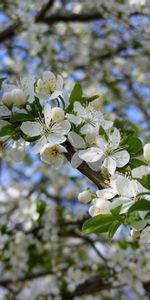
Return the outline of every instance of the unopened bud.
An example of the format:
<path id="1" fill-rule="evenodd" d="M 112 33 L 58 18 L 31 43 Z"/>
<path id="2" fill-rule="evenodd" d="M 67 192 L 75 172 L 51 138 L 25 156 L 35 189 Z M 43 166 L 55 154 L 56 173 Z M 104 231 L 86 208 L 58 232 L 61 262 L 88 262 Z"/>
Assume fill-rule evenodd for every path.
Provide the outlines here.
<path id="1" fill-rule="evenodd" d="M 87 203 L 91 201 L 91 193 L 88 191 L 84 191 L 80 193 L 79 192 L 78 199 L 79 201 L 86 204 Z"/>
<path id="2" fill-rule="evenodd" d="M 54 122 L 60 122 L 64 120 L 64 110 L 63 109 L 59 107 L 54 107 L 56 108 L 52 108 L 52 118 Z"/>

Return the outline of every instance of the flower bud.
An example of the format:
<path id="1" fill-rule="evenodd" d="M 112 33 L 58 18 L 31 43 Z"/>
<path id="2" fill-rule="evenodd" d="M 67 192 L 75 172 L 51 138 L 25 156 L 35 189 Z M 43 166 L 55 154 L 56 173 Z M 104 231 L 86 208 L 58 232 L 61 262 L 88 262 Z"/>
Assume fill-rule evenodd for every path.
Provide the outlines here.
<path id="1" fill-rule="evenodd" d="M 26 104 L 27 100 L 27 98 L 24 92 L 20 89 L 17 88 L 15 89 L 10 93 L 12 93 L 13 103 L 18 107 L 22 107 Z"/>
<path id="2" fill-rule="evenodd" d="M 80 193 L 79 192 L 78 199 L 79 201 L 85 204 L 91 201 L 91 193 L 88 191 L 84 191 Z"/>
<path id="3" fill-rule="evenodd" d="M 140 232 L 138 230 L 132 229 L 131 228 L 130 235 L 132 238 L 132 239 L 136 239 L 140 236 Z"/>
<path id="4" fill-rule="evenodd" d="M 13 100 L 12 93 L 10 92 L 5 92 L 2 97 L 2 100 L 3 104 L 9 108 L 11 108 L 13 104 Z"/>
<path id="5" fill-rule="evenodd" d="M 144 158 L 146 161 L 150 161 L 150 143 L 148 143 L 144 145 Z"/>
<path id="6" fill-rule="evenodd" d="M 3 95 L 2 100 L 3 104 L 9 108 L 10 108 L 14 105 L 13 104 L 17 106 L 17 107 L 21 107 L 25 105 L 27 101 L 27 99 L 25 93 L 20 89 L 17 88 L 9 92 L 5 92 Z"/>
<path id="7" fill-rule="evenodd" d="M 56 108 L 52 108 L 52 118 L 54 122 L 60 122 L 64 120 L 64 110 L 63 109 L 59 107 L 54 107 Z"/>

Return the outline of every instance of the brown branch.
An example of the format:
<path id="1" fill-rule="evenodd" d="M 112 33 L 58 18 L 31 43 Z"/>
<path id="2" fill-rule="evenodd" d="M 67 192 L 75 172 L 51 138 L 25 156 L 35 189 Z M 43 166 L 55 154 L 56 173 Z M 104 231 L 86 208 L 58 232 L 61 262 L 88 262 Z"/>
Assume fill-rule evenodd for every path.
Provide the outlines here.
<path id="1" fill-rule="evenodd" d="M 100 173 L 96 172 L 89 167 L 86 162 L 82 162 L 80 166 L 77 169 L 84 175 L 88 178 L 100 189 L 107 187 L 106 183 L 104 178 Z M 71 159 L 74 153 L 75 153 L 74 149 L 68 141 L 66 147 L 68 151 L 69 152 L 65 153 L 65 156 L 70 163 L 71 161 Z"/>
<path id="2" fill-rule="evenodd" d="M 39 12 L 37 14 L 35 18 L 35 22 L 39 22 L 42 21 L 48 10 L 49 12 L 50 9 L 53 5 L 55 1 L 56 0 L 51 0 L 49 1 L 45 4 L 43 6 Z"/>
<path id="3" fill-rule="evenodd" d="M 82 22 L 82 23 L 86 22 L 90 22 L 99 20 L 104 19 L 104 15 L 98 12 L 94 12 L 96 13 L 80 14 L 74 14 L 76 13 L 70 14 L 53 14 L 45 18 L 41 21 L 47 24 L 51 25 L 55 23 L 62 22 L 66 23 L 71 22 Z"/>
<path id="4" fill-rule="evenodd" d="M 103 290 L 111 288 L 111 283 L 107 282 L 104 281 L 100 276 L 101 275 L 96 275 L 86 280 L 82 283 L 78 285 L 73 293 L 67 293 L 67 292 L 62 294 L 62 300 L 69 300 L 73 299 L 78 296 L 86 295 L 90 294 L 94 292 L 98 292 Z"/>

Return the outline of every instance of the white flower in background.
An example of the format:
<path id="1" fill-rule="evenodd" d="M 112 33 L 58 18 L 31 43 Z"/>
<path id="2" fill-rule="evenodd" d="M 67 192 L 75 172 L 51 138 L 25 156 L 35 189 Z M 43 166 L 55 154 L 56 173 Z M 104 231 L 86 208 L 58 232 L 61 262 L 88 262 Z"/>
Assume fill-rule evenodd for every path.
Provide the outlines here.
<path id="1" fill-rule="evenodd" d="M 88 123 L 94 126 L 98 125 L 103 127 L 106 131 L 107 130 L 112 127 L 113 122 L 104 120 L 104 118 L 102 112 L 98 111 L 96 111 L 89 105 L 85 108 L 78 102 L 76 101 L 74 104 L 74 111 L 76 114 L 77 115 L 71 114 L 67 114 L 67 116 L 68 120 L 76 125 L 78 125 L 81 123 Z"/>
<path id="2" fill-rule="evenodd" d="M 121 213 L 126 213 L 131 206 L 142 197 L 139 194 L 148 192 L 148 190 L 143 187 L 137 180 L 130 179 L 122 175 L 117 174 L 113 176 L 112 177 L 110 181 L 110 187 L 96 192 L 97 196 L 100 198 L 110 200 L 108 199 L 113 199 L 113 202 L 118 200 L 118 206 L 122 204 Z M 148 195 L 144 195 L 144 199 L 150 200 L 150 196 Z"/>
<path id="3" fill-rule="evenodd" d="M 67 135 L 71 127 L 69 121 L 67 120 L 62 121 L 58 123 L 54 123 L 52 119 L 52 110 L 50 105 L 46 104 L 43 110 L 44 118 L 44 120 L 42 119 L 38 121 L 34 122 L 26 121 L 28 122 L 23 122 L 21 126 L 21 130 L 27 135 L 30 137 L 33 137 L 40 136 L 40 139 L 38 140 L 33 148 L 33 152 L 34 154 L 39 153 L 46 144 L 49 143 L 49 145 L 54 146 L 54 145 L 63 143 L 66 139 L 66 135 Z"/>
<path id="4" fill-rule="evenodd" d="M 62 76 L 58 75 L 57 78 L 52 72 L 48 71 L 44 71 L 46 72 L 43 72 L 42 79 L 39 79 L 37 82 L 36 93 L 37 91 L 38 95 L 42 97 L 42 99 L 46 99 L 48 98 L 52 100 L 55 99 L 62 94 L 63 83 L 63 79 Z"/>
<path id="5" fill-rule="evenodd" d="M 27 98 L 25 94 L 21 89 L 17 88 L 13 89 L 13 90 L 8 92 L 4 92 L 3 96 L 2 97 L 2 101 L 5 106 L 9 108 L 12 108 L 13 104 L 14 105 L 20 108 L 21 107 L 23 107 L 27 102 Z"/>
<path id="6" fill-rule="evenodd" d="M 90 193 L 87 189 L 86 191 L 80 192 L 78 196 L 78 200 L 83 203 L 85 204 L 91 201 L 91 191 Z"/>
<path id="7" fill-rule="evenodd" d="M 144 154 L 144 159 L 149 162 L 150 162 L 150 143 L 148 143 L 144 145 L 144 153 L 143 156 Z"/>
<path id="8" fill-rule="evenodd" d="M 52 165 L 56 168 L 57 168 L 61 167 L 64 162 L 64 156 L 62 154 L 67 152 L 67 151 L 64 146 L 58 145 L 52 146 L 49 144 L 47 144 L 42 150 L 40 153 L 41 160 L 46 163 Z"/>
<path id="9" fill-rule="evenodd" d="M 116 167 L 120 168 L 127 164 L 128 163 L 130 158 L 129 153 L 125 150 L 121 150 L 121 148 L 119 148 L 120 140 L 120 133 L 118 129 L 114 129 L 113 133 L 109 134 L 108 139 L 108 141 L 104 138 L 100 136 L 99 135 L 96 139 L 96 146 L 98 147 L 92 147 L 85 150 L 83 150 L 79 151 L 79 157 L 87 162 L 95 162 L 101 159 L 103 160 L 103 163 L 101 167 L 106 167 L 111 175 L 115 173 Z"/>
<path id="10" fill-rule="evenodd" d="M 150 226 L 148 226 L 143 230 L 142 231 L 140 235 L 140 242 L 145 244 L 150 243 Z"/>
<path id="11" fill-rule="evenodd" d="M 12 158 L 15 163 L 19 163 L 23 161 L 25 154 L 26 146 L 30 143 L 25 142 L 22 138 L 13 142 L 12 148 L 10 152 L 10 154 Z"/>

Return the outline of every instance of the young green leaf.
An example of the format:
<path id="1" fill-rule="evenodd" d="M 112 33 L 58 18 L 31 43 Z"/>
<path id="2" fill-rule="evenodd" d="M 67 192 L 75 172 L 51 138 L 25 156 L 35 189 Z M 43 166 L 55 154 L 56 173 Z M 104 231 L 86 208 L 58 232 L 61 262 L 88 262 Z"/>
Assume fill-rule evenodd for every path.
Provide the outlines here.
<path id="1" fill-rule="evenodd" d="M 150 201 L 148 201 L 144 199 L 142 200 L 140 200 L 136 202 L 136 203 L 131 206 L 128 212 L 129 213 L 136 211 L 149 211 L 150 209 Z"/>
<path id="2" fill-rule="evenodd" d="M 119 227 L 120 227 L 121 223 L 121 221 L 120 223 L 117 219 L 116 221 L 112 222 L 109 228 L 108 232 L 108 236 L 111 241 L 113 237 Z"/>
<path id="3" fill-rule="evenodd" d="M 138 180 L 143 186 L 149 190 L 150 190 L 150 174 L 148 175 L 143 176 L 140 180 L 139 178 Z"/>
<path id="4" fill-rule="evenodd" d="M 111 224 L 115 219 L 114 218 L 111 214 L 107 214 L 109 215 L 98 215 L 88 220 L 83 224 L 83 229 L 82 227 L 83 232 L 87 234 L 90 233 L 100 233 L 107 232 Z"/>
<path id="5" fill-rule="evenodd" d="M 69 102 L 70 103 L 67 109 L 67 112 L 71 112 L 73 110 L 73 106 L 75 101 L 80 101 L 82 97 L 82 89 L 81 85 L 77 82 L 74 87 L 70 95 Z"/>
<path id="6" fill-rule="evenodd" d="M 35 117 L 31 114 L 20 113 L 17 113 L 13 114 L 10 120 L 10 122 L 14 123 L 18 122 L 29 121 L 34 121 L 35 119 Z"/>
<path id="7" fill-rule="evenodd" d="M 5 76 L 4 78 L 0 78 L 0 89 L 1 91 L 3 81 L 7 79 Z"/>

